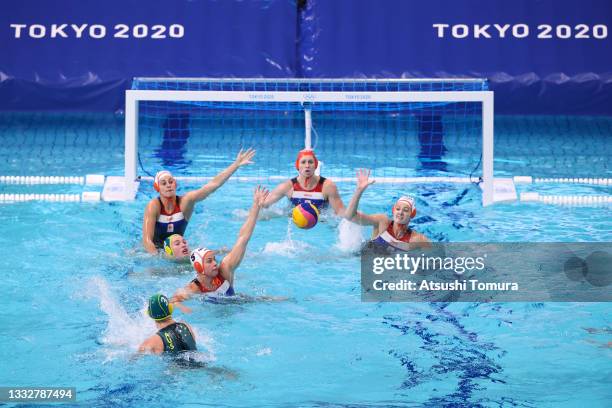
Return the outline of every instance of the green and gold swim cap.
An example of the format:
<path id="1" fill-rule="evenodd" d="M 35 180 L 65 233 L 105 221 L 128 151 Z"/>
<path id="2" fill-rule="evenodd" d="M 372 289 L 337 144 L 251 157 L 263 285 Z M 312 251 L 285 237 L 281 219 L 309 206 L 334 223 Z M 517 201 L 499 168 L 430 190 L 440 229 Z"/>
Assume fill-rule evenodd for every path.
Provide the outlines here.
<path id="1" fill-rule="evenodd" d="M 150 297 L 147 311 L 149 316 L 153 319 L 157 321 L 163 320 L 171 316 L 173 312 L 173 305 L 169 301 L 167 297 L 162 294 L 156 294 Z"/>
<path id="2" fill-rule="evenodd" d="M 174 256 L 174 254 L 171 246 L 172 240 L 172 239 L 176 237 L 180 237 L 180 235 L 178 234 L 174 234 L 172 235 L 171 235 L 164 240 L 164 249 L 165 253 L 169 256 Z"/>

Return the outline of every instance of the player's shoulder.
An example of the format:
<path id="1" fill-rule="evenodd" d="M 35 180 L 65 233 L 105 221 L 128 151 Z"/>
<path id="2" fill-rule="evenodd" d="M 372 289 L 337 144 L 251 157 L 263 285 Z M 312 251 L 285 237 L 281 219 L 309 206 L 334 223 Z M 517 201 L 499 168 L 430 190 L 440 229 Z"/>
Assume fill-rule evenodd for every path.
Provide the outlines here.
<path id="1" fill-rule="evenodd" d="M 323 178 L 323 189 L 337 189 L 337 187 L 334 181 L 328 178 Z"/>
<path id="2" fill-rule="evenodd" d="M 155 198 L 153 198 L 147 203 L 146 210 L 154 211 L 158 211 L 161 209 L 161 205 L 159 200 L 156 196 Z"/>

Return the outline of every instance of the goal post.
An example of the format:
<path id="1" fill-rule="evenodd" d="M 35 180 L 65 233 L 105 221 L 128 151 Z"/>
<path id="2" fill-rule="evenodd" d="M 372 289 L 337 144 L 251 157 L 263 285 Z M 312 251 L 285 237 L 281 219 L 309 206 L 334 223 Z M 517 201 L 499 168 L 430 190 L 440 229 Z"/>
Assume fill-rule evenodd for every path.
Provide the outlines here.
<path id="1" fill-rule="evenodd" d="M 335 80 L 239 79 L 199 79 L 139 78 L 134 81 L 136 89 L 126 91 L 125 122 L 125 180 L 129 182 L 138 180 L 139 124 L 142 104 L 151 104 L 167 129 L 168 117 L 177 123 L 184 121 L 186 127 L 193 127 L 199 114 L 206 115 L 214 110 L 275 112 L 277 123 L 293 111 L 301 111 L 304 140 L 303 145 L 294 148 L 311 147 L 311 127 L 317 129 L 316 114 L 321 111 L 343 114 L 349 111 L 375 122 L 385 121 L 381 128 L 398 126 L 393 123 L 407 117 L 415 118 L 419 123 L 412 125 L 402 125 L 402 132 L 409 134 L 409 128 L 419 133 L 419 140 L 423 134 L 442 146 L 432 147 L 441 151 L 445 150 L 443 135 L 452 131 L 458 146 L 474 149 L 470 144 L 479 143 L 477 147 L 481 154 L 480 184 L 482 191 L 482 205 L 493 204 L 494 181 L 493 177 L 494 139 L 494 105 L 493 92 L 487 90 L 485 80 L 353 80 L 339 79 Z M 459 121 L 470 123 L 452 130 L 448 120 L 439 118 L 450 113 L 450 106 L 456 106 L 451 113 L 465 117 Z M 476 129 L 480 134 L 480 140 L 476 141 L 467 137 L 462 141 L 462 129 Z M 453 177 L 425 175 L 422 181 L 449 180 Z M 396 182 L 414 182 L 418 177 L 404 177 L 398 173 L 394 178 Z M 378 130 L 370 141 L 375 146 L 384 135 Z M 149 84 L 157 84 L 166 82 L 164 89 L 152 88 Z M 220 125 L 236 126 L 237 122 L 222 121 Z M 249 123 L 261 121 L 250 117 Z M 244 126 L 244 119 L 237 126 Z M 475 105 L 475 109 L 464 107 Z M 164 104 L 172 104 L 170 109 Z"/>

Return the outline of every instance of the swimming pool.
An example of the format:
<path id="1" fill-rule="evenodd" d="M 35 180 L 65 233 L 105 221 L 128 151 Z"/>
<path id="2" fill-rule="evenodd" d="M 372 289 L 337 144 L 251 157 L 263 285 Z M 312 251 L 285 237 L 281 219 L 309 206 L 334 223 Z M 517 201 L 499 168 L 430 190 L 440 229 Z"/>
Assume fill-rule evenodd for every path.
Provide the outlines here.
<path id="1" fill-rule="evenodd" d="M 2 261 L 4 309 L 0 385 L 76 386 L 78 406 L 206 405 L 211 406 L 549 406 L 606 406 L 611 399 L 612 350 L 605 346 L 611 339 L 610 305 L 579 303 L 501 303 L 491 304 L 361 303 L 357 229 L 330 219 L 309 231 L 300 231 L 274 212 L 258 223 L 243 263 L 236 273 L 235 291 L 253 296 L 288 296 L 289 301 L 225 304 L 191 301 L 192 315 L 175 314 L 195 327 L 202 359 L 207 368 L 185 367 L 151 356 L 133 359 L 137 345 L 155 329 L 143 312 L 146 298 L 157 291 L 169 294 L 192 278 L 191 270 L 143 254 L 139 240 L 144 204 L 155 194 L 151 186 L 144 182 L 134 203 L 57 203 L 39 202 L 0 204 L 0 216 L 4 229 L 1 240 L 6 251 Z M 482 208 L 478 188 L 460 185 L 412 185 L 409 190 L 417 196 L 419 209 L 415 227 L 437 241 L 610 241 L 612 237 L 610 207 L 568 207 L 514 203 Z M 121 117 L 98 115 L 68 117 L 59 115 L 9 116 L 3 113 L 0 129 L 0 167 L 3 174 L 120 174 L 123 165 Z M 600 129 L 596 132 L 583 132 L 600 177 L 610 177 L 607 119 L 572 120 L 562 137 L 566 151 L 547 150 L 558 165 L 532 159 L 528 152 L 544 152 L 536 134 L 551 135 L 551 125 L 539 127 L 524 118 L 503 118 L 495 132 L 500 142 L 499 172 L 514 173 L 528 162 L 535 176 L 547 176 L 561 167 L 571 175 L 583 170 L 588 154 L 581 154 L 570 129 Z M 231 182 L 197 207 L 186 234 L 192 245 L 231 246 L 250 203 L 252 183 Z M 363 196 L 361 208 L 367 212 L 386 212 L 398 191 L 398 186 L 373 185 Z M 205 153 L 188 147 L 189 169 L 211 163 Z M 610 193 L 610 186 L 572 186 L 584 193 Z M 352 182 L 338 185 L 345 204 L 353 191 Z M 561 195 L 569 186 L 543 185 L 538 187 Z M 522 143 L 510 148 L 515 129 L 524 130 Z M 32 186 L 2 185 L 4 191 L 25 191 Z M 214 160 L 221 167 L 228 164 L 235 151 Z M 26 139 L 29 151 L 13 141 L 18 134 Z M 81 192 L 83 186 L 66 186 L 64 192 Z M 360 160 L 347 160 L 346 166 L 361 167 Z M 263 171 L 254 166 L 246 171 L 248 175 Z M 260 149 L 259 159 L 265 162 L 267 153 Z M 594 141 L 605 143 L 598 150 Z"/>

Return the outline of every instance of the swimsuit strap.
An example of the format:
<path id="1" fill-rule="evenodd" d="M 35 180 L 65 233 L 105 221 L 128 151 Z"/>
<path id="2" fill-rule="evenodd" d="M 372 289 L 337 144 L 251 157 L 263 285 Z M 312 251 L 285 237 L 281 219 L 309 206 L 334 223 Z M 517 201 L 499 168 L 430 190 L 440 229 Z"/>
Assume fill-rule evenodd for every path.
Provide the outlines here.
<path id="1" fill-rule="evenodd" d="M 397 239 L 404 242 L 409 242 L 411 235 L 411 234 L 413 230 L 412 229 L 408 227 L 407 229 L 407 233 L 401 238 L 397 238 L 393 233 L 393 227 L 394 223 L 392 220 L 391 222 L 387 229 L 387 232 L 396 239 Z M 408 239 L 408 241 L 404 241 L 405 237 L 409 238 Z"/>
<path id="2" fill-rule="evenodd" d="M 197 284 L 195 285 L 199 287 L 200 292 L 205 293 L 205 291 L 203 286 L 196 278 L 192 280 L 192 283 Z"/>
<path id="3" fill-rule="evenodd" d="M 305 187 L 304 190 L 308 192 L 309 192 L 317 188 L 317 186 L 321 185 L 321 187 L 326 180 L 326 178 L 322 176 L 319 176 L 319 180 L 318 182 L 313 189 L 309 190 L 308 191 Z M 298 179 L 299 178 L 295 177 L 291 179 L 292 185 L 298 184 L 297 185 L 301 187 L 302 187 L 299 183 Z"/>
<path id="4" fill-rule="evenodd" d="M 181 198 L 180 196 L 176 196 L 175 199 L 175 210 L 178 208 L 179 211 L 182 211 L 180 207 L 180 202 Z M 157 198 L 159 202 L 162 209 L 162 212 L 167 212 L 165 207 L 162 201 L 160 196 L 157 197 Z"/>

